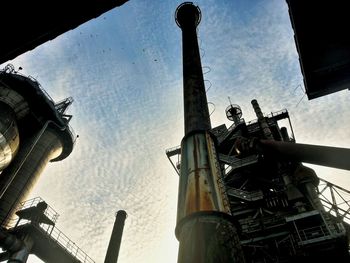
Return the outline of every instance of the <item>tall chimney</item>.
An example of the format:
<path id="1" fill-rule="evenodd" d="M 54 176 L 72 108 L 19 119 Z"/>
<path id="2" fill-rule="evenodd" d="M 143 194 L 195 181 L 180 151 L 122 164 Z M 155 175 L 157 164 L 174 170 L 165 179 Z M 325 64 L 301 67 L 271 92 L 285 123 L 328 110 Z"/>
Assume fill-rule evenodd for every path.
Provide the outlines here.
<path id="1" fill-rule="evenodd" d="M 182 32 L 183 67 L 183 83 L 184 91 L 183 89 L 185 118 L 185 135 L 194 131 L 205 131 L 211 129 L 211 127 L 207 102 L 205 87 L 199 50 L 197 38 L 196 29 L 201 19 L 201 14 L 200 9 L 189 2 L 186 2 L 178 7 L 176 14 L 176 23 L 181 28 Z"/>
<path id="2" fill-rule="evenodd" d="M 127 213 L 123 210 L 119 210 L 116 215 L 116 217 L 113 228 L 111 236 L 106 255 L 104 263 L 117 263 L 120 248 L 122 236 L 124 225 L 125 220 L 127 216 Z"/>
<path id="3" fill-rule="evenodd" d="M 184 103 L 185 135 L 181 144 L 181 165 L 178 198 L 176 236 L 179 241 L 178 263 L 195 263 L 214 262 L 218 263 L 231 262 L 245 262 L 238 237 L 233 222 L 228 201 L 222 180 L 220 165 L 217 156 L 214 141 L 210 132 L 211 127 L 199 50 L 197 39 L 196 29 L 201 19 L 201 10 L 190 2 L 185 2 L 178 7 L 175 14 L 176 23 L 182 29 L 183 65 L 183 89 Z"/>

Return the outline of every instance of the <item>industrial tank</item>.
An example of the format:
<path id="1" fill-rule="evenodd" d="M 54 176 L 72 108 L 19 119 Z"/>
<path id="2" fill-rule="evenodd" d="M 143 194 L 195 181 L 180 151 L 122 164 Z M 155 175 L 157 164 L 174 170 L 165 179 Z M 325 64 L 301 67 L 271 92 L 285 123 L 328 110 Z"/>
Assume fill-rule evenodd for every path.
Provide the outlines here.
<path id="1" fill-rule="evenodd" d="M 66 99 L 56 104 L 35 79 L 20 74 L 14 70 L 13 66 L 9 65 L 0 71 L 0 172 L 0 222 L 1 226 L 6 227 L 13 215 L 19 203 L 23 201 L 28 195 L 49 161 L 57 161 L 62 160 L 70 154 L 73 148 L 75 137 L 71 129 L 68 124 L 72 116 L 65 113 L 66 109 L 74 101 L 70 98 Z"/>

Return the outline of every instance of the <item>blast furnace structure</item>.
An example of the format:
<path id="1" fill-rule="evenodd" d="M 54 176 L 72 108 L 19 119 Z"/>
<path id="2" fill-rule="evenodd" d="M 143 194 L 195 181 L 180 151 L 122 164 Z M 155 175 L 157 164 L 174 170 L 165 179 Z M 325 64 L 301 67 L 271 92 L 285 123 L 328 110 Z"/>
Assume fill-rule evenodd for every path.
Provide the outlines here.
<path id="1" fill-rule="evenodd" d="M 226 117 L 234 122 L 228 129 L 225 124 L 212 128 L 210 122 L 196 32 L 201 16 L 199 8 L 189 1 L 178 6 L 175 15 L 176 22 L 182 31 L 185 134 L 180 147 L 167 150 L 166 154 L 179 175 L 179 184 L 176 233 L 179 243 L 178 263 L 231 262 L 259 263 L 264 262 L 330 262 L 335 259 L 339 262 L 349 262 L 349 208 L 339 207 L 335 195 L 341 191 L 349 196 L 350 192 L 318 178 L 314 170 L 304 165 L 303 162 L 350 170 L 350 149 L 296 143 L 288 112 L 284 110 L 265 116 L 262 111 L 257 100 L 251 101 L 257 120 L 246 122 L 242 117 L 242 111 L 238 105 L 230 104 L 226 110 Z M 346 197 L 342 197 L 342 203 L 350 204 Z M 330 196 L 324 193 L 329 188 Z M 326 186 L 320 189 L 325 182 Z"/>
<path id="2" fill-rule="evenodd" d="M 35 79 L 18 73 L 10 63 L 0 73 L 0 246 L 3 251 L 0 255 L 0 261 L 26 263 L 29 254 L 34 254 L 45 262 L 52 263 L 66 262 L 71 263 L 86 262 L 93 263 L 93 260 L 89 257 L 55 226 L 58 214 L 40 198 L 35 198 L 26 202 L 25 201 L 40 175 L 48 163 L 62 160 L 69 156 L 73 149 L 76 137 L 69 125 L 72 116 L 66 114 L 66 110 L 73 101 L 70 97 L 59 102 L 55 103 Z"/>
<path id="3" fill-rule="evenodd" d="M 52 99 L 46 94 L 37 81 L 32 78 L 26 77 L 16 73 L 10 64 L 4 70 L 0 72 L 0 106 L 2 115 L 0 120 L 1 128 L 1 142 L 2 152 L 0 183 L 0 220 L 2 226 L 5 226 L 14 214 L 16 207 L 20 202 L 24 201 L 46 165 L 50 161 L 59 161 L 65 159 L 72 151 L 75 139 L 71 129 L 68 125 L 72 116 L 64 114 L 67 108 L 73 101 L 69 98 L 59 103 L 54 103 Z"/>

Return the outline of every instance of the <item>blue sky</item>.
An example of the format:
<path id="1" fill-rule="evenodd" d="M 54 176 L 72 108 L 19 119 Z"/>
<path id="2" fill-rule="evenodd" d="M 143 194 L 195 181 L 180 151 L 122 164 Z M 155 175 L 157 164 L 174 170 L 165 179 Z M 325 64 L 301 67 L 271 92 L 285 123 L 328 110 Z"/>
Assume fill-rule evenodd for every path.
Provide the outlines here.
<path id="1" fill-rule="evenodd" d="M 21 73 L 35 77 L 56 102 L 71 95 L 75 100 L 67 112 L 73 115 L 71 125 L 79 137 L 72 154 L 66 160 L 48 165 L 30 197 L 40 196 L 61 214 L 57 226 L 97 262 L 103 262 L 117 210 L 124 209 L 128 213 L 118 263 L 141 263 L 176 262 L 178 244 L 174 234 L 176 211 L 178 178 L 165 154 L 166 149 L 180 144 L 183 133 L 181 32 L 174 20 L 175 9 L 182 1 L 156 1 L 130 0 L 126 4 L 84 24 L 10 61 L 16 68 L 23 67 Z M 290 114 L 297 142 L 350 148 L 348 116 L 349 95 L 347 90 L 310 101 L 304 96 L 303 83 L 286 2 L 277 0 L 263 1 L 224 1 L 204 0 L 195 2 L 202 10 L 202 21 L 198 30 L 203 65 L 208 72 L 204 76 L 209 88 L 207 94 L 210 105 L 212 125 L 230 124 L 225 115 L 225 108 L 229 105 L 228 97 L 242 108 L 244 118 L 248 121 L 256 118 L 250 104 L 251 99 L 257 99 L 263 111 L 267 113 L 287 108 Z M 322 178 L 350 189 L 350 180 L 348 171 L 312 166 Z"/>

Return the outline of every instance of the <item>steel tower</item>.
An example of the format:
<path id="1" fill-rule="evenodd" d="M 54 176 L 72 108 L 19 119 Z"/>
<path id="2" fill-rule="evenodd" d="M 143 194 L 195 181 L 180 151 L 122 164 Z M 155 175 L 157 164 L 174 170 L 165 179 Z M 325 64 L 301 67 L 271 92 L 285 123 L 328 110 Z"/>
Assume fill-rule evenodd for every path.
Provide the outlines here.
<path id="1" fill-rule="evenodd" d="M 1 171 L 0 178 L 0 220 L 1 226 L 5 227 L 13 215 L 19 203 L 24 201 L 48 162 L 60 161 L 66 158 L 72 151 L 75 139 L 72 131 L 68 124 L 72 116 L 65 114 L 66 109 L 72 102 L 71 98 L 66 99 L 56 104 L 46 93 L 35 79 L 21 75 L 14 71 L 12 66 L 8 65 L 4 70 L 0 71 L 0 100 L 1 116 L 0 123 L 0 158 L 0 167 Z"/>
<path id="2" fill-rule="evenodd" d="M 214 139 L 210 132 L 211 127 L 198 45 L 196 32 L 196 28 L 201 20 L 201 14 L 200 9 L 189 2 L 185 2 L 178 7 L 175 14 L 176 23 L 182 29 L 183 65 L 183 87 L 184 105 L 185 135 L 182 141 L 181 151 L 182 155 L 178 199 L 176 235 L 180 243 L 178 257 L 178 263 L 203 262 L 243 262 L 243 257 L 234 224 L 231 215 L 229 205 L 222 181 L 221 171 L 216 152 Z"/>
<path id="3" fill-rule="evenodd" d="M 182 31 L 185 135 L 179 147 L 165 151 L 179 175 L 179 184 L 176 235 L 179 241 L 178 262 L 304 262 L 329 262 L 336 258 L 338 262 L 349 262 L 349 242 L 348 238 L 350 226 L 342 219 L 347 218 L 348 211 L 337 207 L 334 194 L 335 189 L 331 190 L 332 203 L 322 196 L 318 188 L 320 180 L 313 169 L 303 166 L 303 162 L 350 170 L 350 149 L 296 143 L 288 112 L 284 110 L 265 116 L 256 100 L 250 101 L 258 119 L 246 123 L 242 116 L 242 111 L 238 105 L 229 105 L 226 111 L 227 118 L 235 122 L 228 129 L 225 124 L 211 128 L 197 40 L 196 30 L 201 18 L 200 10 L 190 2 L 185 2 L 178 7 L 175 14 L 176 22 Z M 174 164 L 171 157 L 181 155 L 181 162 Z M 280 121 L 289 122 L 289 128 L 280 126 Z"/>

